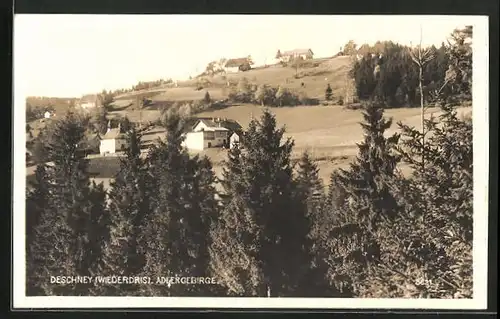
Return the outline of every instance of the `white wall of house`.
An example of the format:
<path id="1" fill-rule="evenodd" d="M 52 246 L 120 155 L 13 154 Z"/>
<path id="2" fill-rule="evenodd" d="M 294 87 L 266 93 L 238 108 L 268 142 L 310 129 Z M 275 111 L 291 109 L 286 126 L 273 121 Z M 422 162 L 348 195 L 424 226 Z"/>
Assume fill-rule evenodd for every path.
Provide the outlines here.
<path id="1" fill-rule="evenodd" d="M 108 153 L 112 154 L 116 152 L 115 139 L 102 139 L 100 142 L 100 148 L 99 146 L 100 154 L 103 155 L 107 153 Z"/>
<path id="2" fill-rule="evenodd" d="M 222 147 L 228 139 L 228 131 L 224 130 L 206 130 L 204 131 L 190 132 L 186 134 L 182 145 L 189 149 L 194 150 L 203 150 L 207 148 L 216 147 Z"/>
<path id="3" fill-rule="evenodd" d="M 185 139 L 182 143 L 186 148 L 194 150 L 203 150 L 205 147 L 204 139 L 203 136 L 204 136 L 203 131 L 199 131 L 197 132 L 190 132 L 185 135 Z"/>
<path id="4" fill-rule="evenodd" d="M 239 67 L 225 67 L 224 69 L 226 73 L 235 73 L 239 71 Z"/>
<path id="5" fill-rule="evenodd" d="M 235 142 L 239 142 L 240 140 L 239 135 L 238 135 L 235 133 L 233 133 L 230 138 L 230 148 L 232 148 L 233 147 Z"/>
<path id="6" fill-rule="evenodd" d="M 123 149 L 121 148 L 126 146 L 126 141 L 127 140 L 119 138 L 121 139 L 103 139 L 100 141 L 100 145 L 99 150 L 101 155 L 103 155 L 107 153 L 109 154 L 113 154 Z"/>
<path id="7" fill-rule="evenodd" d="M 47 110 L 44 114 L 44 118 L 48 118 L 47 119 L 51 117 L 51 113 L 48 111 Z"/>

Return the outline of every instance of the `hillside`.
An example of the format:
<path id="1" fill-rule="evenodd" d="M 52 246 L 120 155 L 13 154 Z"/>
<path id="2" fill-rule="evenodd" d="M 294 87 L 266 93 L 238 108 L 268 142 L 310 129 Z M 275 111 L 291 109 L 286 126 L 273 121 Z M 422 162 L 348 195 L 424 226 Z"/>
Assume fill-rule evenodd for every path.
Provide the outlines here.
<path id="1" fill-rule="evenodd" d="M 262 84 L 266 84 L 277 87 L 281 86 L 306 93 L 308 97 L 323 99 L 325 88 L 329 82 L 333 90 L 333 95 L 337 96 L 342 92 L 346 77 L 350 67 L 350 57 L 341 56 L 329 59 L 316 59 L 304 61 L 302 66 L 297 70 L 292 66 L 285 67 L 278 65 L 271 65 L 267 67 L 256 68 L 245 72 L 230 73 L 223 75 L 216 75 L 212 77 L 203 77 L 177 83 L 178 87 L 167 86 L 162 88 L 157 88 L 149 90 L 145 90 L 118 95 L 116 98 L 122 104 L 126 104 L 127 102 L 134 103 L 137 96 L 144 96 L 149 94 L 153 101 L 176 101 L 197 100 L 202 99 L 207 90 L 213 99 L 221 99 L 227 97 L 229 90 L 226 83 L 236 83 L 243 78 L 247 78 L 250 83 L 258 85 Z M 195 90 L 199 86 L 204 87 L 200 90 Z M 297 72 L 297 79 L 295 76 Z"/>

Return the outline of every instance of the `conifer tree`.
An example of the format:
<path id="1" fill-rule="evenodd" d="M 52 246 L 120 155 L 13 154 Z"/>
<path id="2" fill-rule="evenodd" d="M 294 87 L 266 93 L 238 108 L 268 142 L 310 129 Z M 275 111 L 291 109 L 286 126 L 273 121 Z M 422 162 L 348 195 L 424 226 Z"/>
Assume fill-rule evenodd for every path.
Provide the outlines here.
<path id="1" fill-rule="evenodd" d="M 211 101 L 211 97 L 208 91 L 207 90 L 204 96 L 203 102 L 206 104 L 209 104 Z"/>
<path id="2" fill-rule="evenodd" d="M 400 223 L 406 226 L 396 228 L 394 233 L 405 240 L 396 245 L 400 250 L 411 243 L 419 248 L 405 254 L 400 254 L 398 263 L 393 263 L 395 267 L 410 274 L 414 278 L 413 285 L 417 287 L 413 294 L 431 297 L 470 297 L 472 293 L 472 229 L 473 177 L 472 160 L 473 156 L 472 133 L 472 121 L 459 119 L 455 107 L 442 103 L 439 119 L 430 118 L 425 121 L 430 136 L 424 146 L 419 141 L 419 133 L 417 129 L 399 123 L 403 138 L 398 149 L 403 159 L 413 170 L 412 177 L 406 184 L 406 190 L 400 192 L 406 208 L 404 218 Z M 427 155 L 424 170 L 420 169 L 422 151 Z"/>
<path id="3" fill-rule="evenodd" d="M 144 265 L 144 253 L 141 248 L 146 244 L 143 232 L 144 220 L 148 217 L 149 209 L 149 194 L 147 173 L 144 161 L 140 156 L 141 137 L 133 127 L 127 134 L 127 147 L 125 151 L 126 156 L 120 160 L 120 170 L 115 177 L 109 192 L 109 209 L 111 220 L 110 240 L 106 245 L 103 269 L 108 275 L 133 276 L 139 275 Z M 133 285 L 125 285 L 109 286 L 108 294 L 126 294 L 134 293 L 137 287 Z"/>
<path id="4" fill-rule="evenodd" d="M 78 150 L 78 145 L 83 139 L 85 130 L 72 113 L 68 113 L 66 117 L 56 123 L 52 138 L 49 142 L 48 148 L 50 156 L 54 164 L 48 177 L 51 182 L 51 193 L 49 206 L 55 209 L 45 210 L 41 218 L 42 222 L 37 225 L 35 238 L 36 244 L 31 253 L 40 265 L 36 275 L 40 280 L 39 285 L 47 295 L 87 295 L 91 293 L 89 286 L 84 284 L 62 285 L 51 284 L 46 278 L 57 275 L 71 274 L 83 276 L 90 276 L 98 270 L 101 251 L 101 245 L 106 236 L 105 217 L 103 188 L 91 189 L 87 169 L 87 161 L 83 157 L 83 153 Z"/>
<path id="5" fill-rule="evenodd" d="M 319 176 L 319 170 L 307 151 L 303 153 L 298 164 L 298 173 L 296 178 L 298 202 L 306 213 L 309 232 L 305 247 L 311 261 L 311 269 L 305 277 L 303 287 L 305 287 L 303 296 L 330 297 L 334 296 L 338 293 L 327 283 L 327 273 L 328 269 L 322 259 L 325 252 L 321 248 L 321 244 L 325 239 L 325 229 L 328 225 L 324 215 L 325 203 L 325 193 L 323 184 Z M 313 285 L 310 284 L 312 282 L 316 283 Z"/>
<path id="6" fill-rule="evenodd" d="M 391 120 L 383 119 L 383 109 L 377 105 L 370 105 L 363 113 L 364 121 L 361 125 L 364 132 L 364 141 L 358 145 L 359 151 L 355 160 L 347 170 L 341 169 L 332 174 L 332 183 L 329 196 L 336 197 L 329 199 L 330 203 L 327 214 L 332 214 L 327 220 L 331 221 L 330 237 L 324 244 L 324 249 L 328 252 L 326 261 L 330 267 L 330 277 L 337 288 L 353 295 L 362 295 L 364 287 L 368 281 L 370 265 L 380 257 L 380 245 L 378 241 L 377 232 L 383 223 L 396 217 L 399 207 L 390 186 L 396 175 L 395 168 L 400 158 L 393 152 L 399 137 L 396 133 L 387 139 L 384 135 L 385 131 L 391 126 Z"/>
<path id="7" fill-rule="evenodd" d="M 215 192 L 213 188 L 214 177 L 208 160 L 196 158 L 191 159 L 185 148 L 181 147 L 184 122 L 178 113 L 172 112 L 166 117 L 165 124 L 167 133 L 165 142 L 159 142 L 157 146 L 152 149 L 149 155 L 150 173 L 153 178 L 153 188 L 155 192 L 151 195 L 152 205 L 152 218 L 146 222 L 146 235 L 148 239 L 148 246 L 146 252 L 146 262 L 144 273 L 150 276 L 204 276 L 207 270 L 209 238 L 208 233 L 215 216 Z M 200 285 L 173 285 L 169 287 L 165 285 L 151 286 L 150 294 L 157 295 L 191 296 L 200 294 L 207 288 Z"/>
<path id="8" fill-rule="evenodd" d="M 40 256 L 37 253 L 37 244 L 36 239 L 40 239 L 42 234 L 36 234 L 40 224 L 44 221 L 40 217 L 47 215 L 46 211 L 50 211 L 51 196 L 50 183 L 48 168 L 45 167 L 45 163 L 37 166 L 35 173 L 35 180 L 32 184 L 32 189 L 27 191 L 26 202 L 26 255 L 27 259 L 26 266 L 26 273 L 27 287 L 26 294 L 29 296 L 44 294 L 39 285 L 40 279 L 38 276 L 40 272 L 39 263 Z"/>
<path id="9" fill-rule="evenodd" d="M 290 154 L 294 143 L 289 139 L 282 143 L 284 128 L 276 129 L 276 121 L 274 116 L 266 110 L 259 121 L 255 120 L 251 121 L 242 141 L 243 153 L 236 147 L 230 151 L 229 161 L 224 172 L 224 193 L 230 196 L 225 202 L 225 207 L 219 220 L 219 224 L 213 233 L 214 242 L 211 251 L 213 272 L 227 289 L 228 293 L 243 296 L 285 296 L 300 294 L 300 282 L 311 265 L 303 248 L 309 231 L 306 213 L 297 203 L 295 184 L 292 177 L 292 167 L 290 163 Z"/>
<path id="10" fill-rule="evenodd" d="M 333 94 L 332 89 L 330 85 L 331 84 L 328 84 L 326 89 L 325 92 L 325 99 L 328 101 L 332 100 L 332 96 Z"/>

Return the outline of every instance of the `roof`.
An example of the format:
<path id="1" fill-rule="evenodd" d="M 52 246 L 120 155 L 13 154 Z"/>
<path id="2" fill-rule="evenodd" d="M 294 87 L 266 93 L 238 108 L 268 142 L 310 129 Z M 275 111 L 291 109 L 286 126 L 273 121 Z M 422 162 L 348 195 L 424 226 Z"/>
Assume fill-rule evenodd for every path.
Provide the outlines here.
<path id="1" fill-rule="evenodd" d="M 119 128 L 112 128 L 101 138 L 104 139 L 119 139 L 124 138 L 123 134 L 121 133 Z"/>
<path id="2" fill-rule="evenodd" d="M 238 67 L 247 63 L 249 63 L 249 59 L 247 58 L 237 58 L 233 59 L 226 60 L 225 67 Z"/>
<path id="3" fill-rule="evenodd" d="M 296 49 L 287 51 L 281 53 L 282 56 L 286 56 L 301 55 L 313 54 L 312 50 L 310 49 Z"/>
<path id="4" fill-rule="evenodd" d="M 221 118 L 220 119 L 220 127 L 225 128 L 230 131 L 232 132 L 236 132 L 239 134 L 242 130 L 242 126 L 236 121 L 231 119 Z M 217 122 L 216 123 L 217 119 L 213 118 L 194 118 L 195 122 L 191 125 L 191 129 L 193 129 L 200 121 L 204 123 L 207 127 L 215 128 L 219 128 L 219 126 Z"/>

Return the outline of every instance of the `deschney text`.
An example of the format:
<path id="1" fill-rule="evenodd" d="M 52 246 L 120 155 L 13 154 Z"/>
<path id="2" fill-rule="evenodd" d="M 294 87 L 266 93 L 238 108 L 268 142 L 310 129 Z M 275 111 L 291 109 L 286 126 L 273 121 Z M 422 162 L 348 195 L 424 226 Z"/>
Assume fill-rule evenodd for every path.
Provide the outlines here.
<path id="1" fill-rule="evenodd" d="M 90 283 L 99 284 L 164 284 L 168 285 L 179 284 L 184 284 L 188 285 L 193 284 L 217 284 L 216 278 L 210 277 L 186 277 L 182 276 L 162 277 L 157 277 L 155 281 L 151 277 L 145 276 L 141 277 L 137 276 L 95 276 L 97 277 L 89 276 L 50 276 L 50 283 L 63 285 L 74 284 L 92 284 Z"/>

